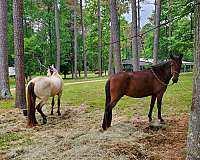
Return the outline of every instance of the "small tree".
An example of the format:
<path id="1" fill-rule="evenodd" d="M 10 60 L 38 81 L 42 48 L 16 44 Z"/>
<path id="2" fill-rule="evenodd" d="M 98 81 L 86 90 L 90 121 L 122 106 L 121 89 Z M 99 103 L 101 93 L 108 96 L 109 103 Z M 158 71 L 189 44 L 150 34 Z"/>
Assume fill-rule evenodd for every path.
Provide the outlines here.
<path id="1" fill-rule="evenodd" d="M 154 35 L 154 39 L 153 54 L 153 64 L 157 64 L 158 58 L 159 41 L 160 29 L 160 24 L 161 8 L 161 0 L 156 0 L 156 4 L 155 2 L 156 7 L 154 8 L 156 8 L 155 19 L 155 28 L 156 26 L 155 30 Z"/>
<path id="2" fill-rule="evenodd" d="M 98 11 L 98 15 L 97 13 L 98 17 L 98 56 L 99 70 L 99 75 L 101 78 L 102 74 L 102 40 L 101 36 L 102 38 L 101 33 L 102 35 L 101 28 L 101 10 L 100 12 L 101 7 L 100 0 L 98 0 L 97 3 Z"/>
<path id="3" fill-rule="evenodd" d="M 74 14 L 74 27 L 73 25 L 74 32 L 74 78 L 77 78 L 77 16 L 76 18 L 77 14 L 77 0 L 73 0 Z"/>
<path id="4" fill-rule="evenodd" d="M 13 14 L 14 32 L 14 45 L 16 58 L 15 59 L 16 78 L 16 107 L 24 109 L 26 108 L 26 100 L 25 87 L 25 83 L 24 64 L 24 45 L 23 26 L 23 0 L 13 0 Z"/>
<path id="5" fill-rule="evenodd" d="M 1 0 L 0 3 L 0 37 L 0 99 L 6 99 L 11 97 L 10 91 L 9 89 L 8 72 L 8 47 L 7 38 L 8 40 L 7 33 L 7 1 L 5 0 Z"/>
<path id="6" fill-rule="evenodd" d="M 133 56 L 133 70 L 135 71 L 139 70 L 139 62 L 138 47 L 138 32 L 137 27 L 138 29 L 137 22 L 137 13 L 136 0 L 132 0 L 132 38 L 133 36 L 132 41 L 132 46 L 133 52 L 132 50 L 133 54 L 132 52 Z"/>
<path id="7" fill-rule="evenodd" d="M 113 45 L 114 53 L 115 69 L 115 73 L 117 73 L 121 71 L 122 71 L 121 57 L 120 46 L 119 28 L 118 16 L 117 11 L 117 7 L 116 0 L 110 0 L 110 7 L 111 23 L 111 30 Z"/>
<path id="8" fill-rule="evenodd" d="M 87 57 L 85 47 L 85 34 L 84 23 L 83 16 L 84 18 L 83 9 L 82 0 L 80 0 L 80 5 L 81 19 L 81 24 L 82 34 L 82 38 L 83 52 L 84 67 L 84 77 L 87 78 Z"/>
<path id="9" fill-rule="evenodd" d="M 58 0 L 55 0 L 55 21 L 56 37 L 56 68 L 58 71 L 59 73 L 60 71 L 60 54 L 61 50 L 60 37 L 60 17 L 58 5 Z"/>

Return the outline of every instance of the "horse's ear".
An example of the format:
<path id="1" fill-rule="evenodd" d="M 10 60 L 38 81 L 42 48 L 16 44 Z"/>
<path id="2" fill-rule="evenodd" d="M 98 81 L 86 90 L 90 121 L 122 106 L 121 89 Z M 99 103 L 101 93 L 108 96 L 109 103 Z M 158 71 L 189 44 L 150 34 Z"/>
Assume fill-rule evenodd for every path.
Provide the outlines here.
<path id="1" fill-rule="evenodd" d="M 174 60 L 174 56 L 171 54 L 170 53 L 170 57 L 173 61 Z"/>
<path id="2" fill-rule="evenodd" d="M 179 59 L 181 60 L 183 58 L 183 54 L 180 54 Z"/>

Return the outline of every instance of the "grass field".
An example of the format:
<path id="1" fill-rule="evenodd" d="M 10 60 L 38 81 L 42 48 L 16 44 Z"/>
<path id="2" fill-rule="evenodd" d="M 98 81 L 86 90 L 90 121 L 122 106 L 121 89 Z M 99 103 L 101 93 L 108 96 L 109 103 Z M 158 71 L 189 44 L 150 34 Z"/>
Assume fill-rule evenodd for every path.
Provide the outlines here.
<path id="1" fill-rule="evenodd" d="M 97 80 L 101 79 L 102 81 L 87 83 L 73 84 L 73 82 L 85 81 L 85 79 L 79 80 L 65 80 L 64 92 L 62 98 L 62 105 L 79 106 L 83 104 L 88 106 L 87 112 L 98 110 L 103 110 L 105 101 L 105 93 L 104 88 L 107 77 L 100 78 L 92 78 L 88 80 Z M 191 104 L 192 88 L 192 73 L 181 73 L 178 83 L 168 87 L 163 99 L 163 113 L 177 113 L 188 112 L 190 108 Z M 116 112 L 120 114 L 127 114 L 131 116 L 134 114 L 145 115 L 149 109 L 150 97 L 147 97 L 138 99 L 127 97 L 123 97 L 119 102 L 115 108 Z M 14 107 L 14 98 L 7 101 L 0 101 L 1 109 L 9 109 Z M 50 101 L 49 103 L 48 105 L 50 105 Z"/>
<path id="2" fill-rule="evenodd" d="M 188 118 L 188 114 L 190 110 L 192 94 L 192 73 L 182 73 L 178 83 L 168 87 L 163 99 L 162 113 L 166 123 L 163 129 L 156 131 L 149 130 L 149 125 L 147 115 L 149 109 L 150 97 L 137 99 L 128 97 L 123 97 L 114 109 L 113 116 L 112 127 L 105 132 L 100 131 L 104 108 L 105 98 L 104 88 L 106 80 L 106 77 L 99 79 L 102 81 L 96 81 L 92 78 L 88 80 L 94 82 L 76 83 L 83 80 L 65 80 L 64 92 L 62 97 L 61 106 L 61 116 L 54 115 L 50 116 L 50 100 L 44 108 L 44 112 L 48 117 L 48 121 L 46 125 L 41 125 L 41 117 L 37 112 L 36 115 L 39 125 L 32 129 L 26 128 L 26 117 L 23 116 L 21 110 L 15 109 L 15 98 L 5 101 L 0 101 L 0 159 L 28 159 L 32 160 L 39 159 L 102 159 L 155 159 L 167 160 L 172 158 L 179 159 L 185 159 L 186 141 Z M 155 121 L 157 110 L 155 106 L 154 113 Z M 14 92 L 12 97 L 15 97 Z"/>

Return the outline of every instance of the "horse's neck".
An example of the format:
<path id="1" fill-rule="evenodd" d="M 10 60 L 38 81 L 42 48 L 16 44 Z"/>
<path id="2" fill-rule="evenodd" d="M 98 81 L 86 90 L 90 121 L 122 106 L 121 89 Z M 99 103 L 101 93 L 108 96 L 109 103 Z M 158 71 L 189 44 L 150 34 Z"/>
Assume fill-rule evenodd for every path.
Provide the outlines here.
<path id="1" fill-rule="evenodd" d="M 56 72 L 57 73 L 53 73 L 50 77 L 51 78 L 55 79 L 54 78 L 62 79 L 60 75 Z"/>
<path id="2" fill-rule="evenodd" d="M 161 80 L 167 84 L 168 84 L 171 78 L 172 78 L 171 69 L 170 62 L 168 62 L 164 64 L 157 67 L 158 66 L 153 67 L 153 69 L 155 73 L 160 79 Z"/>

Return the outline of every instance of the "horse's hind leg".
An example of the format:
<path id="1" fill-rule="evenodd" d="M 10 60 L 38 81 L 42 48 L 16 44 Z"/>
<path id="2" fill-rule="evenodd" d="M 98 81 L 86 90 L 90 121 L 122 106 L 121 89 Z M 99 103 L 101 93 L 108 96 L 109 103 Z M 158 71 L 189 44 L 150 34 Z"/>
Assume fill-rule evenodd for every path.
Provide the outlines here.
<path id="1" fill-rule="evenodd" d="M 153 121 L 152 120 L 152 113 L 154 106 L 156 98 L 156 96 L 154 95 L 152 95 L 151 100 L 150 108 L 148 116 L 149 118 L 149 122 Z"/>
<path id="2" fill-rule="evenodd" d="M 41 101 L 36 107 L 37 110 L 41 115 L 43 119 L 43 124 L 46 124 L 47 122 L 47 117 L 46 119 L 47 116 L 42 112 L 42 108 L 46 101 Z"/>
<path id="3" fill-rule="evenodd" d="M 60 96 L 58 96 L 58 110 L 57 111 L 59 117 L 61 115 L 60 110 Z"/>
<path id="4" fill-rule="evenodd" d="M 52 104 L 51 102 L 52 106 L 51 111 L 51 115 L 53 115 L 54 105 L 55 104 L 54 101 L 54 97 L 52 97 Z"/>

